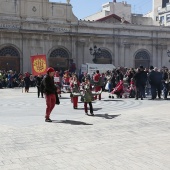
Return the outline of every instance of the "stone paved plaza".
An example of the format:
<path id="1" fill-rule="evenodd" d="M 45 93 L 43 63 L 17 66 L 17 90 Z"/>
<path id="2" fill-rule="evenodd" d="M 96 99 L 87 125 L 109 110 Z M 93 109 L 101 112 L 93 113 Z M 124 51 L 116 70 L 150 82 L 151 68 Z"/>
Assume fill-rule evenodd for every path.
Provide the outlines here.
<path id="1" fill-rule="evenodd" d="M 45 98 L 37 98 L 36 88 L 31 88 L 29 93 L 22 93 L 21 89 L 0 89 L 0 96 L 0 170 L 8 170 L 12 169 L 19 170 L 170 170 L 170 101 L 158 100 L 153 101 L 146 99 L 142 100 L 126 99 L 109 99 L 107 93 L 102 93 L 102 100 L 93 103 L 95 117 L 85 116 L 83 108 L 83 103 L 80 102 L 77 110 L 73 110 L 72 105 L 70 102 L 69 94 L 63 94 L 60 100 L 61 104 L 54 109 L 51 116 L 53 123 L 47 123 L 44 121 L 45 105 Z"/>

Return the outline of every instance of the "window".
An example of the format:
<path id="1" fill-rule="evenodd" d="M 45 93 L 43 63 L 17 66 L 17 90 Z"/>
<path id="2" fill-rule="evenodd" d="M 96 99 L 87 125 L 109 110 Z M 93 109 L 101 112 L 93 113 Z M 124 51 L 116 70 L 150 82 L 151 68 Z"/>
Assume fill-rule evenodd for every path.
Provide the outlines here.
<path id="1" fill-rule="evenodd" d="M 68 53 L 65 49 L 61 48 L 59 48 L 54 50 L 53 50 L 50 55 L 50 57 L 58 57 L 65 58 L 69 58 L 69 54 Z"/>
<path id="2" fill-rule="evenodd" d="M 0 52 L 0 56 L 5 56 L 9 55 L 10 56 L 20 57 L 19 52 L 13 47 L 5 47 L 1 49 Z"/>

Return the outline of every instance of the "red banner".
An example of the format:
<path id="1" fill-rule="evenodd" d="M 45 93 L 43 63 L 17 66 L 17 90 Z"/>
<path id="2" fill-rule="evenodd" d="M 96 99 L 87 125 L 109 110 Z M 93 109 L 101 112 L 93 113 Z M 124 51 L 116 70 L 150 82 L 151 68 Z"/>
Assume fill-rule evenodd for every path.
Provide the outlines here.
<path id="1" fill-rule="evenodd" d="M 46 56 L 47 55 L 34 55 L 36 56 L 32 56 L 30 57 L 31 61 L 32 69 L 32 74 L 35 75 L 42 75 L 46 74 L 47 67 Z"/>

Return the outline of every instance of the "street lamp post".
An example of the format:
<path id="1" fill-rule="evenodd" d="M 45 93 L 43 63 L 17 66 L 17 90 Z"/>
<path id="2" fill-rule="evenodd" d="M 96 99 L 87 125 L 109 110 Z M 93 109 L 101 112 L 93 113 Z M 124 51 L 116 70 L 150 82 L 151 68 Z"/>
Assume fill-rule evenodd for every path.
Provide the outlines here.
<path id="1" fill-rule="evenodd" d="M 169 58 L 170 56 L 170 51 L 168 49 L 167 54 Z M 170 60 L 169 61 L 170 63 Z"/>
<path id="2" fill-rule="evenodd" d="M 7 68 L 6 68 L 8 72 L 8 65 L 10 64 L 6 63 Z"/>
<path id="3" fill-rule="evenodd" d="M 98 57 L 101 53 L 101 49 L 99 47 L 98 49 L 96 45 L 95 44 L 94 48 L 90 48 L 89 50 L 91 55 L 93 55 L 94 59 L 93 57 L 93 62 L 96 63 L 97 61 L 97 55 Z"/>

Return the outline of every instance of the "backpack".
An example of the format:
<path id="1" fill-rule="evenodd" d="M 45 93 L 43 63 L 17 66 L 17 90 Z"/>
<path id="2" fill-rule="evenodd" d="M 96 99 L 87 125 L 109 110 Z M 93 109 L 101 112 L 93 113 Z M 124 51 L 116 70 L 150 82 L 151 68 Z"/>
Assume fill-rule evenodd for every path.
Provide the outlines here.
<path id="1" fill-rule="evenodd" d="M 45 79 L 43 78 L 42 82 L 41 80 L 40 88 L 43 93 L 44 91 L 45 86 L 44 83 Z"/>

